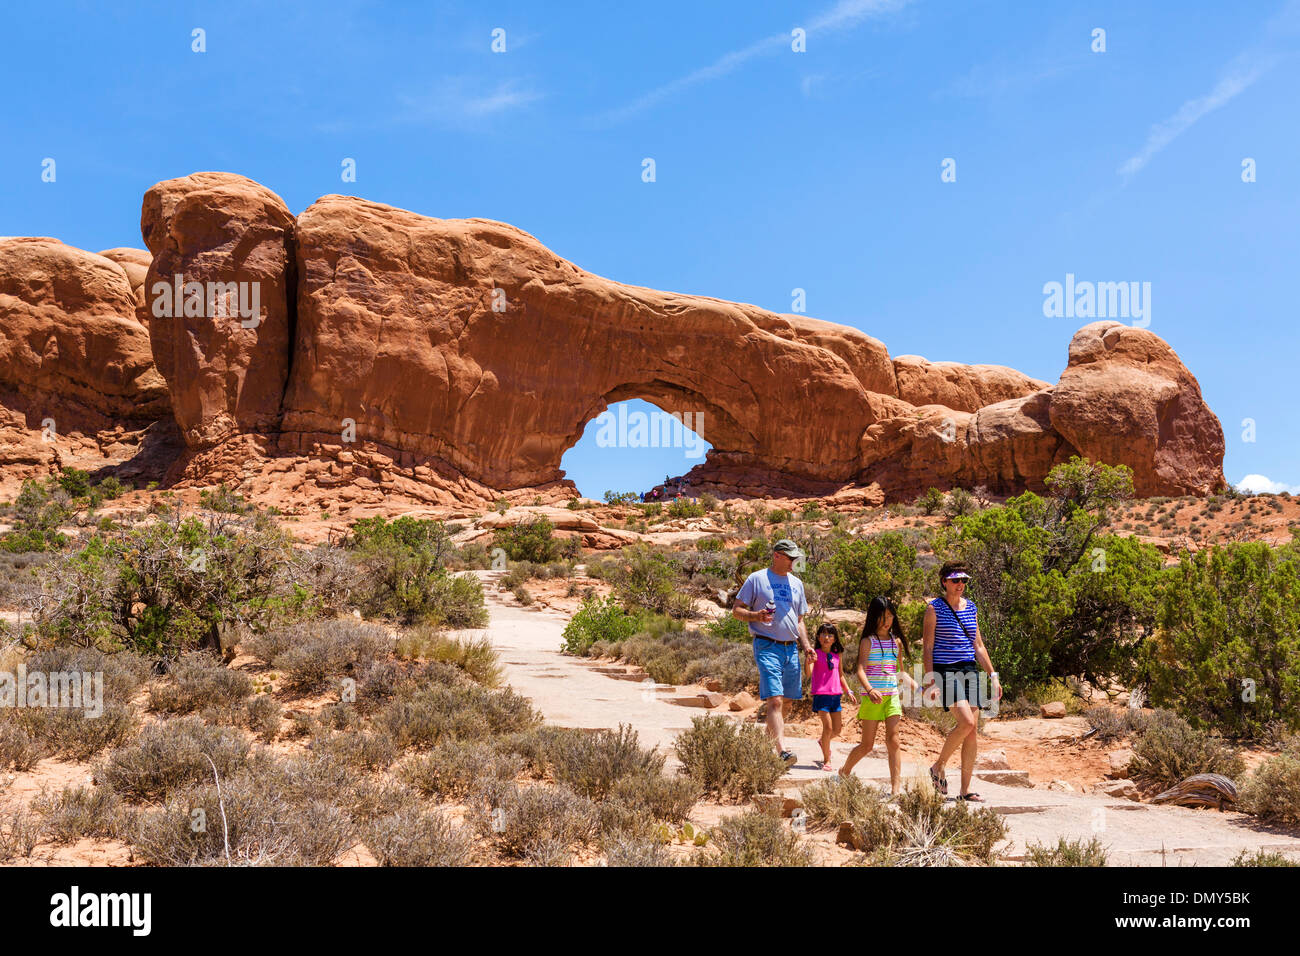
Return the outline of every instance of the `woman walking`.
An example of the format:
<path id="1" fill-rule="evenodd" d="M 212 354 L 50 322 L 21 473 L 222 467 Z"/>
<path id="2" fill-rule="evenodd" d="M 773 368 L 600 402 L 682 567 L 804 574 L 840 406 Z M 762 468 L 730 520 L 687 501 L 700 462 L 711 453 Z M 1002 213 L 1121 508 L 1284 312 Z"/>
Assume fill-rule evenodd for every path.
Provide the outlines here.
<path id="1" fill-rule="evenodd" d="M 977 753 L 977 711 L 982 705 L 979 666 L 988 671 L 995 699 L 1001 699 L 1002 689 L 979 630 L 976 604 L 963 596 L 970 576 L 962 562 L 947 562 L 941 568 L 939 574 L 942 596 L 929 601 L 923 621 L 923 653 L 927 690 L 936 681 L 942 682 L 943 708 L 954 712 L 958 722 L 945 740 L 937 761 L 930 769 L 931 782 L 940 793 L 947 794 L 946 763 L 957 749 L 961 749 L 961 781 L 958 799 L 984 803 L 982 796 L 969 790 Z"/>

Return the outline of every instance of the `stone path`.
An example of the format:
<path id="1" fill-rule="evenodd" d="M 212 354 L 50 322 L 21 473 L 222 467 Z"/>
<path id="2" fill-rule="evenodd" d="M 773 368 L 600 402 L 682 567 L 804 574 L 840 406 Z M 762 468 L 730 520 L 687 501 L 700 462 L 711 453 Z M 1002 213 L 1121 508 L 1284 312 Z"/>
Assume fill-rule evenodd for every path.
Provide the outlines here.
<path id="1" fill-rule="evenodd" d="M 980 780 L 976 787 L 992 807 L 1005 815 L 1011 836 L 1003 856 L 1012 860 L 1022 858 L 1027 842 L 1055 844 L 1058 837 L 1090 839 L 1094 835 L 1108 846 L 1111 865 L 1226 865 L 1242 850 L 1276 850 L 1300 860 L 1300 838 L 1261 828 L 1243 814 L 1151 805 L 1103 796 L 1007 786 Z M 551 724 L 595 729 L 630 723 L 644 746 L 656 746 L 669 755 L 669 766 L 677 765 L 671 743 L 678 732 L 689 728 L 692 716 L 720 712 L 681 706 L 670 701 L 698 689 L 662 696 L 636 680 L 618 680 L 597 670 L 597 665 L 560 653 L 561 635 L 568 616 L 546 609 L 523 608 L 513 603 L 493 585 L 502 572 L 472 572 L 484 580 L 490 619 L 487 635 L 500 654 L 507 682 L 518 692 L 530 698 Z M 778 786 L 787 790 L 827 776 L 812 765 L 821 753 L 815 739 L 788 737 L 787 743 L 800 759 Z M 855 768 L 855 775 L 888 785 L 888 768 L 881 748 L 881 756 L 864 758 Z M 903 763 L 904 779 L 926 775 L 922 765 Z M 831 745 L 838 765 L 851 748 L 850 743 L 835 742 Z M 950 764 L 950 793 L 960 785 L 954 764 Z"/>

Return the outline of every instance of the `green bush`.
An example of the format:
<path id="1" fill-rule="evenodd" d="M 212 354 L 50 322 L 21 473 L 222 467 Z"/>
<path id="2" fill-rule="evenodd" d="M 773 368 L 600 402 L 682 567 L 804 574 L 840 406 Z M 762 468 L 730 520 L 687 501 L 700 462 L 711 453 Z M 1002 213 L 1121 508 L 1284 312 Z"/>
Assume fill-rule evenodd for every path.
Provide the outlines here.
<path id="1" fill-rule="evenodd" d="M 406 515 L 390 522 L 378 516 L 360 521 L 353 526 L 350 545 L 356 559 L 366 573 L 366 581 L 358 596 L 359 605 L 369 615 L 390 617 L 407 624 L 420 622 L 451 628 L 482 627 L 488 621 L 481 585 L 472 575 L 450 575 L 446 566 L 456 551 L 442 522 L 412 519 Z"/>
<path id="2" fill-rule="evenodd" d="M 494 530 L 494 546 L 503 549 L 509 559 L 543 564 L 554 560 L 559 556 L 560 542 L 553 537 L 554 525 L 543 515 L 534 519 L 500 527 Z"/>
<path id="3" fill-rule="evenodd" d="M 1280 718 L 1292 732 L 1300 728 L 1300 550 L 1294 544 L 1275 549 L 1260 541 L 1207 548 L 1193 554 L 1183 554 L 1160 604 L 1157 631 L 1144 656 L 1150 679 L 1150 698 L 1153 704 L 1172 707 L 1196 726 L 1235 736 L 1264 734 L 1268 722 Z"/>
<path id="4" fill-rule="evenodd" d="M 671 558 L 644 545 L 638 545 L 623 550 L 623 562 L 613 573 L 614 594 L 626 609 L 634 613 L 647 610 L 679 619 L 694 616 L 691 597 L 681 589 L 681 570 Z"/>
<path id="5" fill-rule="evenodd" d="M 1252 855 L 1247 850 L 1242 850 L 1233 860 L 1231 865 L 1235 867 L 1293 867 L 1300 866 L 1300 862 L 1291 859 L 1278 852 L 1267 852 L 1263 850 L 1258 850 Z"/>
<path id="6" fill-rule="evenodd" d="M 563 631 L 562 652 L 584 657 L 596 641 L 617 642 L 629 637 L 641 627 L 642 616 L 626 612 L 617 599 L 612 594 L 603 600 L 592 597 L 584 600 Z"/>
<path id="7" fill-rule="evenodd" d="M 927 515 L 933 515 L 944 507 L 945 499 L 945 494 L 937 488 L 931 487 L 925 494 L 916 499 L 915 505 L 920 508 Z"/>
<path id="8" fill-rule="evenodd" d="M 905 598 L 922 592 L 923 587 L 916 564 L 916 551 L 903 533 L 892 531 L 868 537 L 843 538 L 835 542 L 829 555 L 815 565 L 811 578 L 828 604 L 838 607 L 849 607 L 865 610 L 872 598 L 883 595 L 901 603 Z"/>
<path id="9" fill-rule="evenodd" d="M 680 498 L 670 501 L 667 508 L 667 513 L 670 518 L 697 518 L 702 517 L 707 513 L 702 505 L 687 498 Z"/>
<path id="10" fill-rule="evenodd" d="M 693 717 L 691 729 L 680 733 L 673 746 L 684 771 L 692 777 L 708 792 L 745 800 L 756 793 L 769 792 L 787 768 L 775 751 L 767 734 L 752 724 L 737 724 L 723 716 Z"/>

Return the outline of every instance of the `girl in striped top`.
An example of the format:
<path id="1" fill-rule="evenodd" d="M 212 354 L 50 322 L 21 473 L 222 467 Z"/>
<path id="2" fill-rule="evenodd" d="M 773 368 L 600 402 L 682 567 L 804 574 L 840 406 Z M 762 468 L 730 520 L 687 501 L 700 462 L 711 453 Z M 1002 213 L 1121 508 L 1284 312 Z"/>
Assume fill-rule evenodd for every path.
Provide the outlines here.
<path id="1" fill-rule="evenodd" d="M 869 605 L 866 620 L 859 642 L 856 672 L 865 696 L 857 714 L 861 729 L 861 742 L 850 752 L 840 773 L 845 777 L 850 776 L 854 765 L 873 750 L 879 722 L 885 723 L 887 757 L 890 770 L 892 794 L 898 794 L 900 785 L 901 761 L 898 728 L 903 710 L 897 693 L 899 677 L 910 685 L 914 684 L 909 675 L 899 669 L 899 656 L 908 657 L 910 652 L 893 604 L 887 597 L 875 597 Z"/>

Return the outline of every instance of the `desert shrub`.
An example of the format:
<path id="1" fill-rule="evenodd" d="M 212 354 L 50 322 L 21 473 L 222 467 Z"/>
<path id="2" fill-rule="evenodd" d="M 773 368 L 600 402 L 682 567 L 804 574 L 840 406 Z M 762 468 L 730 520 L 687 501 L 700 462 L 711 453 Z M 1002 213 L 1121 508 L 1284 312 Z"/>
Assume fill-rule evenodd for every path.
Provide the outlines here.
<path id="1" fill-rule="evenodd" d="M 675 865 L 665 846 L 651 839 L 617 835 L 604 843 L 607 867 L 667 867 Z"/>
<path id="2" fill-rule="evenodd" d="M 1034 843 L 1026 845 L 1026 865 L 1038 867 L 1105 867 L 1107 860 L 1107 851 L 1098 839 L 1094 836 L 1085 844 L 1082 839 L 1068 840 L 1062 836 L 1055 847 Z"/>
<path id="3" fill-rule="evenodd" d="M 870 537 L 844 538 L 835 542 L 829 555 L 814 565 L 810 579 L 821 591 L 824 600 L 830 605 L 864 610 L 874 596 L 887 596 L 898 602 L 920 591 L 922 586 L 916 564 L 916 551 L 902 532 L 886 532 Z"/>
<path id="4" fill-rule="evenodd" d="M 692 777 L 708 792 L 744 800 L 756 793 L 768 792 L 786 769 L 785 764 L 774 751 L 767 735 L 752 724 L 737 724 L 722 716 L 693 717 L 691 730 L 683 731 L 675 740 L 675 750 L 685 772 Z"/>
<path id="5" fill-rule="evenodd" d="M 367 614 L 388 617 L 410 624 L 419 621 L 452 628 L 483 626 L 487 620 L 480 582 L 472 576 L 450 574 L 446 567 L 455 549 L 442 522 L 400 517 L 390 522 L 378 516 L 357 522 L 353 527 L 349 545 L 356 560 L 365 571 L 366 581 L 357 594 L 359 605 Z"/>
<path id="6" fill-rule="evenodd" d="M 531 592 L 527 590 L 528 589 L 521 585 L 514 588 L 512 592 L 514 596 L 521 606 L 527 607 L 532 605 L 535 601 Z"/>
<path id="7" fill-rule="evenodd" d="M 865 819 L 879 807 L 882 798 L 880 790 L 865 783 L 855 775 L 850 777 L 818 781 L 803 789 L 801 797 L 809 825 L 818 828 L 837 827 L 841 822 Z"/>
<path id="8" fill-rule="evenodd" d="M 44 823 L 37 814 L 25 811 L 9 814 L 7 820 L 0 820 L 0 860 L 11 860 L 17 858 L 28 858 L 37 846 L 46 839 Z"/>
<path id="9" fill-rule="evenodd" d="M 258 694 L 245 699 L 242 717 L 242 723 L 264 743 L 270 743 L 276 736 L 282 723 L 283 705 L 269 694 Z"/>
<path id="10" fill-rule="evenodd" d="M 108 787 L 127 799 L 143 801 L 157 800 L 180 788 L 210 779 L 214 768 L 223 780 L 249 763 L 249 744 L 239 732 L 227 727 L 205 725 L 198 717 L 188 716 L 146 726 L 133 743 L 113 751 L 93 773 L 96 784 Z"/>
<path id="11" fill-rule="evenodd" d="M 259 774 L 240 773 L 221 777 L 219 789 L 214 781 L 192 784 L 172 793 L 159 809 L 142 811 L 136 815 L 130 839 L 143 863 L 158 866 L 248 865 L 327 865 L 355 841 L 355 825 L 343 809 L 324 799 L 295 800 L 277 772 Z"/>
<path id="12" fill-rule="evenodd" d="M 1287 752 L 1271 757 L 1258 767 L 1247 779 L 1241 791 L 1240 807 L 1264 823 L 1295 827 L 1300 824 L 1300 748 L 1293 748 Z"/>
<path id="13" fill-rule="evenodd" d="M 363 834 L 363 838 L 382 866 L 452 867 L 469 865 L 473 860 L 473 842 L 470 834 L 462 828 L 453 824 L 445 814 L 437 810 L 411 809 L 381 817 L 371 822 Z"/>
<path id="14" fill-rule="evenodd" d="M 521 787 L 511 785 L 504 789 L 497 800 L 481 810 L 476 821 L 479 832 L 508 856 L 521 857 L 549 844 L 570 848 L 588 843 L 595 838 L 598 825 L 598 813 L 591 802 L 564 785 Z"/>
<path id="15" fill-rule="evenodd" d="M 219 512 L 231 514 L 244 514 L 253 510 L 253 506 L 249 505 L 241 495 L 221 482 L 215 489 L 204 489 L 200 491 L 200 506 L 209 510 Z"/>
<path id="16" fill-rule="evenodd" d="M 10 718 L 19 724 L 31 739 L 38 741 L 44 755 L 54 755 L 77 760 L 87 760 L 107 747 L 125 743 L 134 735 L 139 725 L 139 720 L 134 710 L 128 705 L 105 700 L 101 712 L 94 716 L 81 709 L 58 707 L 27 708 L 18 711 Z"/>
<path id="17" fill-rule="evenodd" d="M 396 699 L 409 696 L 421 688 L 429 686 L 459 687 L 470 683 L 471 679 L 467 673 L 454 665 L 443 661 L 426 661 L 414 665 L 391 659 L 384 659 L 376 662 L 365 672 L 357 694 L 357 709 L 369 713 Z"/>
<path id="18" fill-rule="evenodd" d="M 702 517 L 707 513 L 702 505 L 687 498 L 673 499 L 667 506 L 667 513 L 670 518 L 695 518 Z"/>
<path id="19" fill-rule="evenodd" d="M 317 623 L 294 625 L 289 630 L 288 647 L 274 656 L 270 663 L 283 674 L 286 688 L 304 693 L 321 691 L 332 681 L 345 676 L 357 677 L 365 671 L 373 661 L 388 653 L 391 643 L 383 627 L 346 617 Z"/>
<path id="20" fill-rule="evenodd" d="M 395 649 L 398 657 L 447 663 L 457 667 L 476 682 L 487 687 L 495 687 L 501 682 L 502 670 L 496 650 L 486 635 L 476 638 L 447 636 L 428 626 L 418 625 L 400 635 Z"/>
<path id="21" fill-rule="evenodd" d="M 1128 537 L 1103 537 L 1098 534 L 1116 503 L 1132 493 L 1131 474 L 1127 468 L 1097 465 L 1075 458 L 1048 473 L 1049 497 L 1026 493 L 993 507 L 955 519 L 953 528 L 935 536 L 935 552 L 941 557 L 965 560 L 973 576 L 967 593 L 978 605 L 981 631 L 1005 688 L 1023 687 L 1055 678 L 1080 678 L 1099 685 L 1115 679 L 1130 683 L 1137 675 L 1138 647 L 1153 626 L 1163 575 L 1163 557 L 1155 548 Z"/>
<path id="22" fill-rule="evenodd" d="M 637 732 L 629 725 L 620 724 L 617 730 L 602 729 L 591 732 L 577 732 L 555 738 L 549 753 L 553 774 L 556 780 L 569 786 L 580 795 L 596 800 L 606 797 L 618 781 L 630 775 L 660 775 L 664 764 L 664 757 L 653 750 L 642 749 L 639 745 Z"/>
<path id="23" fill-rule="evenodd" d="M 618 599 L 611 595 L 602 601 L 594 597 L 585 600 L 564 629 L 561 650 L 572 655 L 585 656 L 595 641 L 612 642 L 621 641 L 636 632 L 641 625 L 642 617 L 624 610 Z"/>
<path id="24" fill-rule="evenodd" d="M 609 794 L 611 801 L 619 803 L 630 808 L 639 815 L 655 820 L 673 823 L 683 821 L 702 794 L 702 787 L 691 777 L 668 777 L 658 773 L 644 772 L 623 776 L 614 784 Z"/>
<path id="25" fill-rule="evenodd" d="M 974 496 L 964 488 L 954 488 L 948 494 L 943 506 L 944 514 L 951 519 L 971 514 L 978 509 Z"/>
<path id="26" fill-rule="evenodd" d="M 549 773 L 552 765 L 551 755 L 559 739 L 578 732 L 571 728 L 566 728 L 549 725 L 536 725 L 530 729 L 503 734 L 492 739 L 491 743 L 498 752 L 516 755 L 524 761 L 524 767 L 528 774 L 536 779 L 541 779 Z"/>
<path id="27" fill-rule="evenodd" d="M 291 539 L 262 514 L 242 519 L 213 513 L 206 522 L 178 514 L 128 529 L 93 533 L 82 546 L 50 562 L 36 628 L 43 645 L 65 644 L 113 650 L 125 647 L 155 656 L 173 657 L 194 648 L 220 649 L 222 628 L 239 622 L 256 630 L 300 616 L 309 605 L 309 592 L 296 583 Z"/>
<path id="28" fill-rule="evenodd" d="M 779 817 L 756 810 L 725 818 L 713 829 L 710 844 L 714 852 L 705 851 L 696 855 L 692 861 L 702 866 L 737 867 L 798 866 L 811 866 L 813 862 L 810 852 L 797 835 L 783 825 Z"/>
<path id="29" fill-rule="evenodd" d="M 643 609 L 680 619 L 694 615 L 692 599 L 680 589 L 680 570 L 670 557 L 645 545 L 624 548 L 622 564 L 615 569 L 611 577 L 615 595 L 624 608 L 635 614 Z"/>
<path id="30" fill-rule="evenodd" d="M 724 691 L 733 692 L 757 685 L 758 675 L 750 647 L 717 638 L 703 632 L 693 630 L 638 633 L 619 644 L 601 648 L 620 659 L 643 668 L 654 681 L 664 684 L 690 683 L 705 677 L 718 678 Z"/>
<path id="31" fill-rule="evenodd" d="M 333 732 L 322 726 L 313 737 L 309 745 L 313 753 L 317 753 L 328 759 L 364 772 L 369 772 L 387 769 L 398 758 L 398 748 L 393 740 L 382 732 L 376 732 L 355 728 Z"/>
<path id="32" fill-rule="evenodd" d="M 1102 704 L 1087 709 L 1084 714 L 1091 728 L 1096 731 L 1097 740 L 1105 742 L 1125 736 L 1138 730 L 1143 718 L 1140 710 L 1130 707 L 1118 707 Z"/>
<path id="33" fill-rule="evenodd" d="M 83 838 L 109 839 L 121 835 L 125 821 L 125 813 L 120 796 L 105 787 L 68 787 L 56 795 L 42 793 L 32 801 L 30 809 L 40 815 L 46 835 L 55 842 L 71 843 Z"/>
<path id="34" fill-rule="evenodd" d="M 493 545 L 502 549 L 508 558 L 518 561 L 528 561 L 543 564 L 554 560 L 559 554 L 560 543 L 554 537 L 554 524 L 542 515 L 531 520 L 522 521 L 495 529 L 493 533 Z"/>
<path id="35" fill-rule="evenodd" d="M 723 640 L 737 642 L 747 642 L 750 638 L 748 625 L 730 614 L 725 614 L 705 623 L 704 628 L 710 635 Z"/>
<path id="36" fill-rule="evenodd" d="M 786 509 L 777 507 L 770 510 L 763 519 L 766 524 L 771 525 L 783 524 L 791 520 L 792 515 L 790 511 Z"/>
<path id="37" fill-rule="evenodd" d="M 936 488 L 930 487 L 925 494 L 917 498 L 915 502 L 915 506 L 920 508 L 926 515 L 932 515 L 939 511 L 943 506 L 945 501 L 945 496 L 943 492 Z"/>
<path id="38" fill-rule="evenodd" d="M 41 759 L 46 755 L 46 749 L 40 741 L 32 737 L 22 725 L 13 720 L 0 720 L 0 770 L 13 770 L 19 772 L 30 770 Z"/>
<path id="39" fill-rule="evenodd" d="M 374 729 L 388 734 L 399 748 L 429 749 L 447 739 L 476 740 L 495 734 L 507 734 L 531 729 L 542 721 L 528 700 L 510 689 L 491 691 L 471 684 L 457 687 L 434 685 L 421 687 L 390 702 L 374 719 Z"/>
<path id="40" fill-rule="evenodd" d="M 1235 867 L 1293 867 L 1300 866 L 1300 862 L 1291 859 L 1278 852 L 1267 852 L 1263 850 L 1257 850 L 1254 854 L 1250 854 L 1245 850 L 1241 850 L 1230 864 Z"/>
<path id="41" fill-rule="evenodd" d="M 464 798 L 479 789 L 485 779 L 504 781 L 512 780 L 524 769 L 524 760 L 516 755 L 500 752 L 488 743 L 451 740 L 434 747 L 430 752 L 404 764 L 401 768 L 402 779 L 425 796 L 433 796 L 444 800 Z"/>
<path id="42" fill-rule="evenodd" d="M 149 691 L 149 705 L 151 710 L 175 714 L 186 714 L 208 707 L 231 708 L 253 692 L 252 680 L 244 673 L 232 670 L 210 655 L 200 652 L 189 652 L 169 667 L 167 679 L 153 684 Z"/>
<path id="43" fill-rule="evenodd" d="M 1168 789 L 1190 776 L 1200 773 L 1217 773 L 1233 779 L 1245 771 L 1241 755 L 1217 738 L 1194 728 L 1184 719 L 1170 711 L 1156 710 L 1145 718 L 1132 744 L 1133 756 L 1130 766 L 1131 775 Z"/>
<path id="44" fill-rule="evenodd" d="M 34 651 L 27 656 L 26 665 L 28 672 L 42 671 L 48 674 L 56 672 L 90 674 L 102 674 L 102 691 L 105 702 L 126 704 L 153 672 L 153 666 L 147 657 L 125 651 L 105 653 L 95 648 L 61 646 Z"/>
<path id="45" fill-rule="evenodd" d="M 1269 719 L 1281 718 L 1291 731 L 1300 729 L 1300 549 L 1293 544 L 1276 549 L 1263 542 L 1242 542 L 1183 555 L 1159 606 L 1158 628 L 1144 655 L 1150 678 L 1150 699 L 1154 704 L 1174 708 L 1195 726 L 1231 735 L 1261 735 Z"/>

